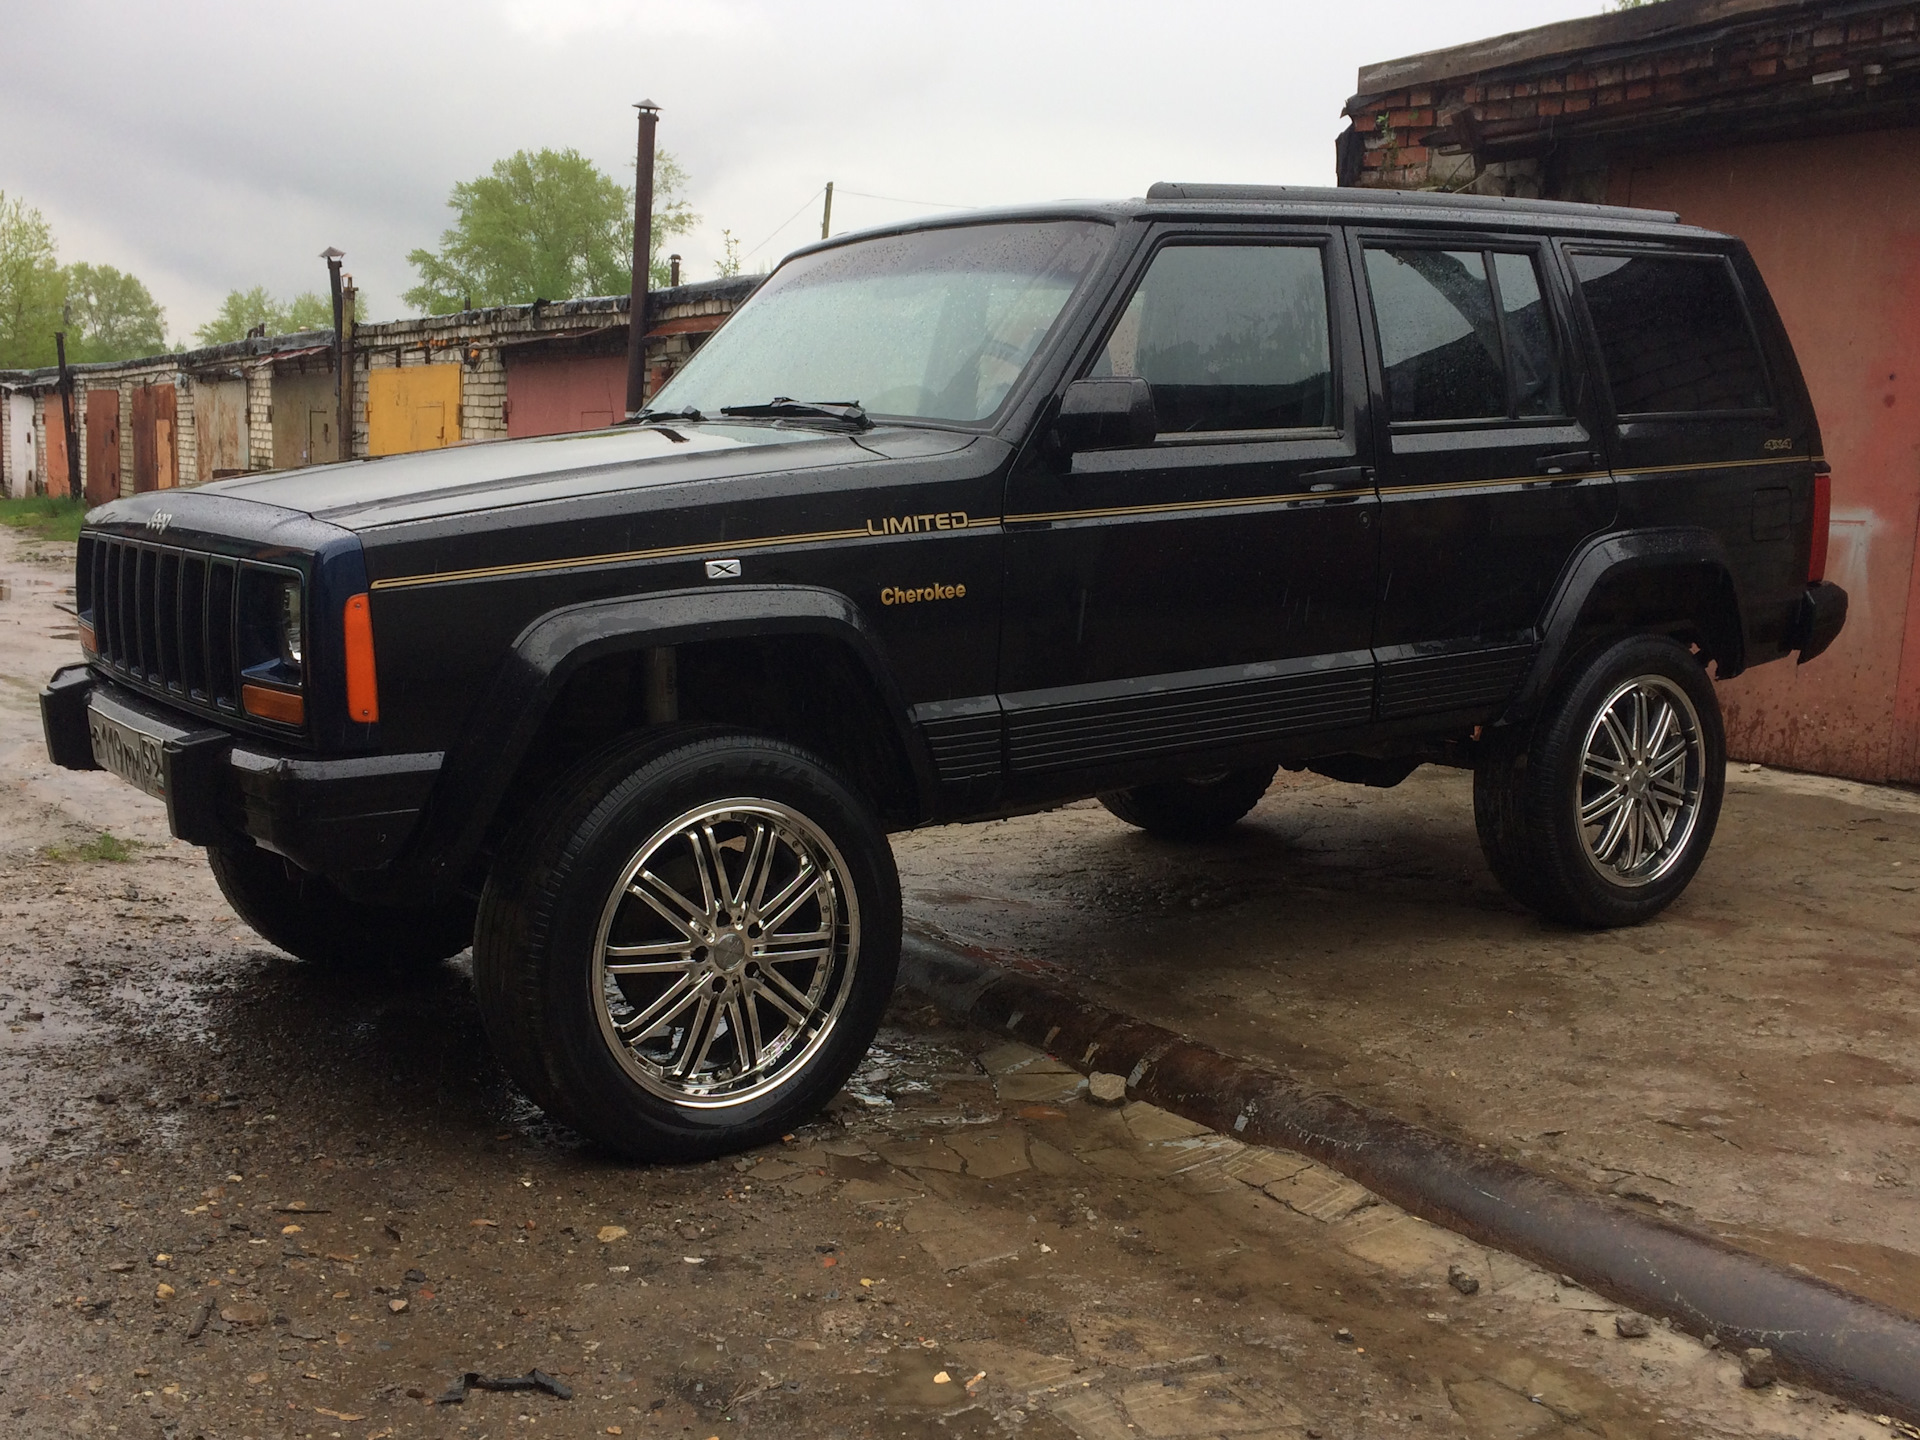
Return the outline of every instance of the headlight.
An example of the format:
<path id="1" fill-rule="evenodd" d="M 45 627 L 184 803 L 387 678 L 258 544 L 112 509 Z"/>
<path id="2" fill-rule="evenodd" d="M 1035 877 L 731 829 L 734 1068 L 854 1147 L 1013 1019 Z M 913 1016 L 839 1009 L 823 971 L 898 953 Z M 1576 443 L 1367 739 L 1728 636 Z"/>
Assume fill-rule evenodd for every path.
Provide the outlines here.
<path id="1" fill-rule="evenodd" d="M 301 587 L 298 581 L 289 581 L 280 586 L 279 611 L 279 643 L 281 658 L 287 664 L 296 668 L 302 666 L 304 642 Z"/>

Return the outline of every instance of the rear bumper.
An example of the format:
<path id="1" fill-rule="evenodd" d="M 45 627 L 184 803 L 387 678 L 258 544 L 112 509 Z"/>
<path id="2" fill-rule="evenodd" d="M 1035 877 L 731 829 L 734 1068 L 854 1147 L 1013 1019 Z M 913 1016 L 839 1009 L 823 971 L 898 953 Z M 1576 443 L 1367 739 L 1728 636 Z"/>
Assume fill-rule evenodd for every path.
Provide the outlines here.
<path id="1" fill-rule="evenodd" d="M 1843 588 L 1829 582 L 1822 581 L 1808 585 L 1801 598 L 1789 631 L 1789 648 L 1799 652 L 1799 663 L 1803 664 L 1824 652 L 1832 643 L 1845 625 L 1849 598 Z"/>
<path id="2" fill-rule="evenodd" d="M 303 869 L 338 876 L 381 869 L 393 863 L 418 825 L 444 758 L 438 752 L 322 759 L 277 750 L 172 712 L 124 688 L 97 679 L 85 665 L 59 670 L 41 693 L 42 717 L 50 759 L 68 769 L 98 769 L 89 721 L 93 712 L 158 743 L 161 790 L 172 834 L 195 845 L 212 845 L 243 837 L 285 856 Z"/>

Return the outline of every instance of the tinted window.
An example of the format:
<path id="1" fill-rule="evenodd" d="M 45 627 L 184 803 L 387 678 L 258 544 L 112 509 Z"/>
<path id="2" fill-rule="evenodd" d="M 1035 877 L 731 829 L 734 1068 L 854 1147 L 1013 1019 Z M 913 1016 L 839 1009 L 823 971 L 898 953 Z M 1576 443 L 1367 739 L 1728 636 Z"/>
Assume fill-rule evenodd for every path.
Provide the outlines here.
<path id="1" fill-rule="evenodd" d="M 1377 325 L 1391 418 L 1400 421 L 1506 417 L 1508 408 L 1500 329 L 1482 253 L 1475 251 L 1447 251 L 1412 247 L 1370 248 L 1366 252 L 1366 266 Z"/>
<path id="2" fill-rule="evenodd" d="M 1563 414 L 1553 336 L 1532 257 L 1513 253 L 1494 253 L 1494 275 L 1500 299 L 1503 328 L 1516 416 L 1543 416 Z"/>
<path id="3" fill-rule="evenodd" d="M 1328 316 L 1321 249 L 1307 246 L 1193 246 L 1171 246 L 1158 253 L 1092 370 L 1092 375 L 1137 375 L 1151 382 L 1162 433 L 1330 427 L 1333 413 Z"/>
<path id="4" fill-rule="evenodd" d="M 1763 364 L 1727 263 L 1716 257 L 1617 256 L 1575 253 L 1570 257 L 1597 335 L 1617 411 L 1622 415 L 1766 408 L 1768 402 Z"/>

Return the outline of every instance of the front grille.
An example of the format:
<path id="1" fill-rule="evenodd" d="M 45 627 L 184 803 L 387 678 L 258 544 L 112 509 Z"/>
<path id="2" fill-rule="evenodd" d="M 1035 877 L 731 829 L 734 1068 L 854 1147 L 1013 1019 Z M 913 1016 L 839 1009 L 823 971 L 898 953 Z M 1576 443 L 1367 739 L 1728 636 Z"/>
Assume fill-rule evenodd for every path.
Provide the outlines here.
<path id="1" fill-rule="evenodd" d="M 235 650 L 239 562 L 229 558 L 95 533 L 81 537 L 76 608 L 92 622 L 96 662 L 137 687 L 217 712 L 237 712 L 240 677 Z"/>

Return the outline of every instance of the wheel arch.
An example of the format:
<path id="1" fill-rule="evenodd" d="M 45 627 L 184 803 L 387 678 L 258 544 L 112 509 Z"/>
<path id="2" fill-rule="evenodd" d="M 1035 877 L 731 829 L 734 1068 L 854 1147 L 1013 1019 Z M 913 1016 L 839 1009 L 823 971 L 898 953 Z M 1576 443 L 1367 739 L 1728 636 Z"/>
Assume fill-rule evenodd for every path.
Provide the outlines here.
<path id="1" fill-rule="evenodd" d="M 1671 527 L 1608 534 L 1591 539 L 1569 560 L 1545 613 L 1536 658 L 1501 719 L 1508 724 L 1523 721 L 1536 712 L 1576 658 L 1594 638 L 1638 631 L 1664 631 L 1697 646 L 1703 657 L 1714 661 L 1719 678 L 1729 678 L 1745 669 L 1746 637 L 1742 603 L 1723 542 L 1712 531 L 1697 527 Z"/>
<path id="2" fill-rule="evenodd" d="M 911 825 L 930 812 L 935 783 L 930 761 L 913 731 L 899 689 L 865 618 L 847 596 L 821 587 L 776 585 L 678 591 L 582 603 L 546 613 L 523 630 L 474 705 L 472 723 L 442 769 L 416 852 L 435 885 L 456 884 L 489 840 L 523 773 L 556 723 L 556 707 L 568 693 L 589 690 L 595 677 L 633 668 L 648 651 L 669 651 L 678 657 L 754 647 L 801 656 L 825 656 L 838 667 L 822 680 L 827 689 L 850 680 L 858 694 L 834 690 L 849 737 L 865 744 L 820 744 L 820 728 L 753 727 L 827 751 L 824 758 L 842 763 L 887 821 Z M 746 717 L 721 713 L 687 717 L 749 725 Z M 604 739 L 637 727 L 630 721 L 606 732 Z"/>

